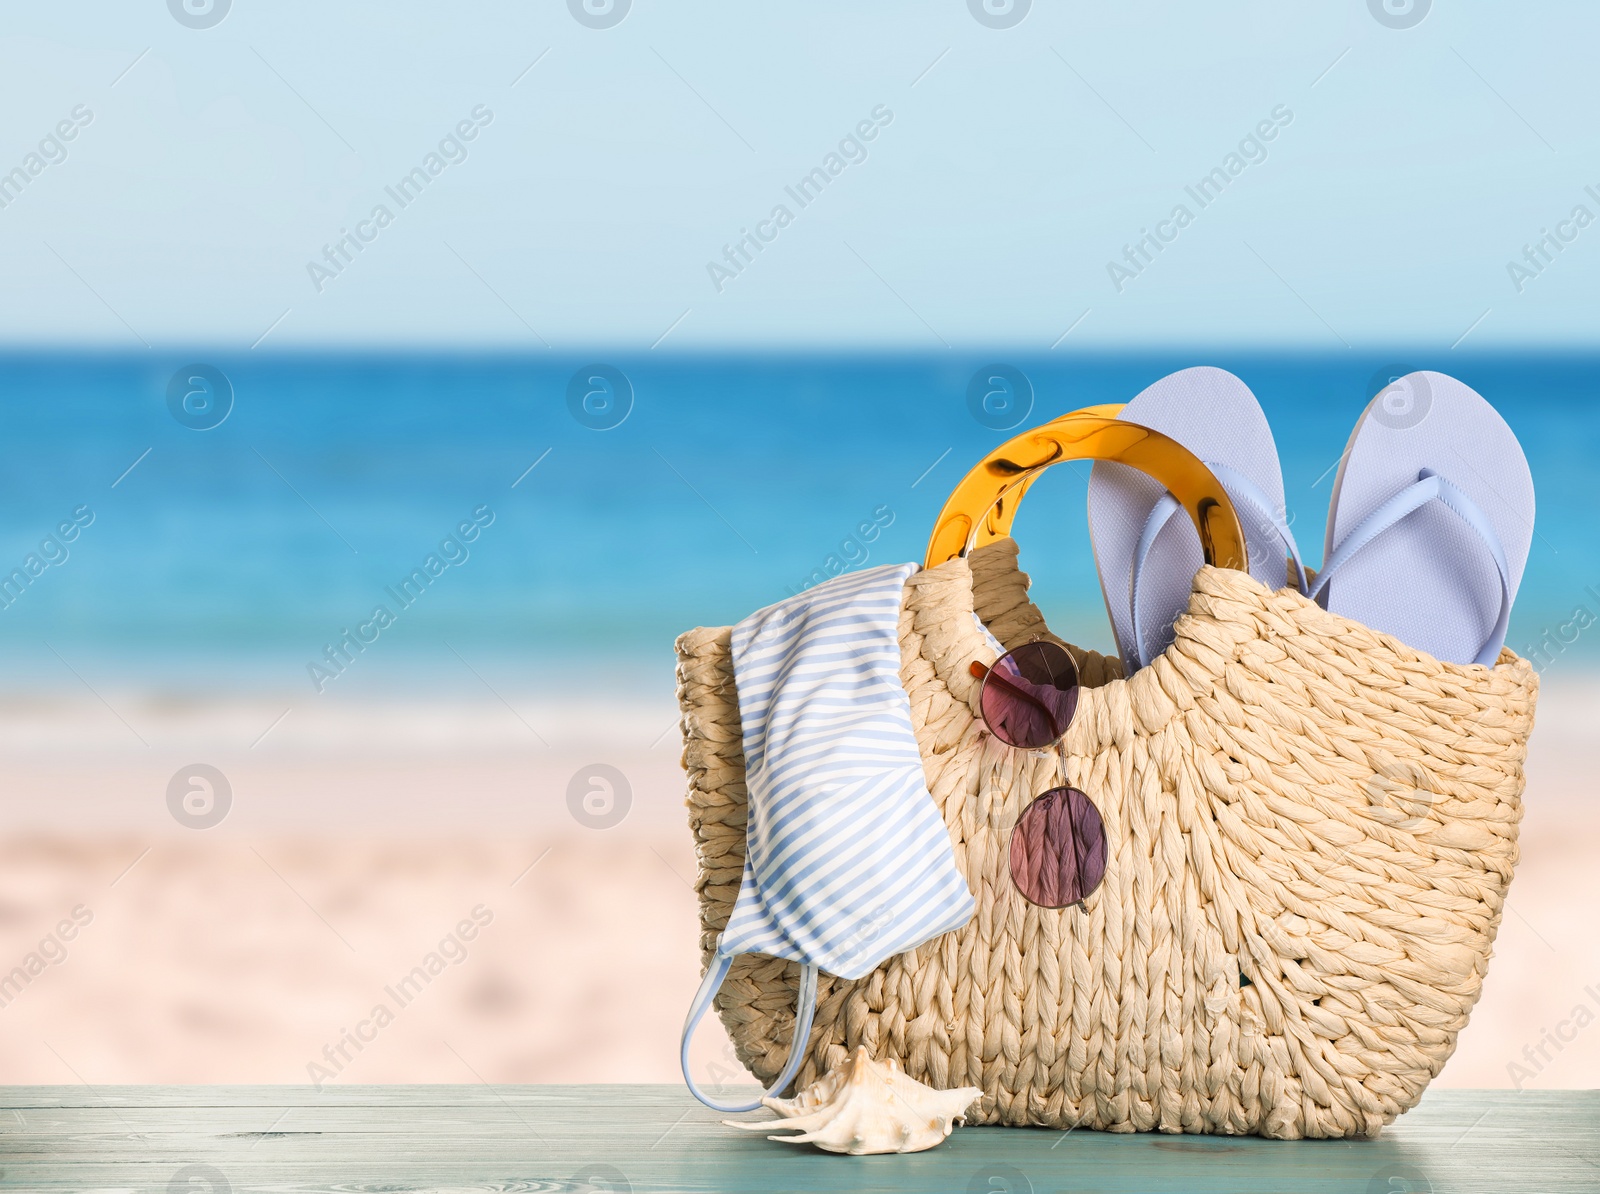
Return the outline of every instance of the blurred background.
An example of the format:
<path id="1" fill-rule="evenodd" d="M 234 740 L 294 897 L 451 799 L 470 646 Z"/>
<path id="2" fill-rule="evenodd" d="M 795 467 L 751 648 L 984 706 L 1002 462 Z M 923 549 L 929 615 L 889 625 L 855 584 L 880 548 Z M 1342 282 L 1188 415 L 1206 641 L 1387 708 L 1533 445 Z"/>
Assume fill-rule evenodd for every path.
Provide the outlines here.
<path id="1" fill-rule="evenodd" d="M 1214 7 L 812 3 L 670 11 L 652 2 L 317 6 L 303 0 L 102 2 L 14 10 L 0 39 L 0 705 L 0 1080 L 14 1083 L 676 1081 L 676 1035 L 698 978 L 693 854 L 684 812 L 671 642 L 685 628 L 729 623 L 834 571 L 921 558 L 934 514 L 965 470 L 1016 430 L 1086 404 L 1124 401 L 1170 370 L 1211 363 L 1241 375 L 1271 418 L 1301 546 L 1317 561 L 1334 469 L 1354 421 L 1377 389 L 1414 368 L 1451 372 L 1495 402 L 1522 440 L 1539 494 L 1538 526 L 1508 643 L 1526 655 L 1546 641 L 1520 868 L 1483 998 L 1441 1083 L 1472 1086 L 1591 1086 L 1600 1061 L 1600 963 L 1590 745 L 1600 705 L 1600 632 L 1569 629 L 1600 616 L 1600 551 L 1592 525 L 1600 413 L 1595 401 L 1600 170 L 1589 90 L 1600 11 L 1575 1 L 1506 7 L 1412 0 Z M 1017 526 L 1038 602 L 1069 639 L 1111 643 L 1083 520 L 1085 470 L 1062 470 L 1035 488 Z M 694 1051 L 704 1081 L 735 1077 L 730 1050 L 709 1024 Z M 380 1004 L 395 1013 L 369 1041 L 349 1042 Z M 1005 404 L 981 401 L 997 365 L 1012 380 Z M 419 966 L 429 982 L 400 1000 L 391 988 Z"/>

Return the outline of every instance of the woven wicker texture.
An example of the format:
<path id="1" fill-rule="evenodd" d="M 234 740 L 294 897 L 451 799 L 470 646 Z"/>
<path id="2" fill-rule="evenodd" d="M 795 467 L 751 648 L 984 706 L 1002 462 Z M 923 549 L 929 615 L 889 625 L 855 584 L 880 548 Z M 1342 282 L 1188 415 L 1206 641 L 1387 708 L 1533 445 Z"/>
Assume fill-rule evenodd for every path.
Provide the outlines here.
<path id="1" fill-rule="evenodd" d="M 1017 565 L 1014 541 L 1002 540 L 909 580 L 901 620 L 902 669 L 931 789 L 978 907 L 973 921 L 850 982 L 825 976 L 802 1083 L 813 1081 L 859 1044 L 940 1089 L 969 1083 L 986 1091 L 971 1123 L 1299 1137 L 1369 1136 L 1413 1104 L 1447 1060 L 1479 994 L 1515 862 L 1524 761 L 1538 686 L 1532 667 L 1507 650 L 1494 670 L 1445 664 L 1323 610 L 1288 589 L 1271 592 L 1240 571 L 1202 568 L 1170 649 L 1127 681 L 1118 661 L 1075 648 L 1085 689 L 1062 752 L 1022 753 L 999 744 L 984 730 L 967 664 L 994 656 L 968 615 L 973 608 L 1007 647 L 1049 635 Z M 746 789 L 727 628 L 691 630 L 677 642 L 690 819 L 698 848 L 703 958 L 708 960 L 738 892 L 745 849 Z M 1065 781 L 1089 794 L 1105 819 L 1110 853 L 1104 883 L 1080 907 L 1048 911 L 1025 902 L 1008 878 L 1008 834 L 1034 796 Z M 763 956 L 738 957 L 716 1003 L 741 1060 L 765 1083 L 783 1066 L 792 1029 L 798 966 Z"/>

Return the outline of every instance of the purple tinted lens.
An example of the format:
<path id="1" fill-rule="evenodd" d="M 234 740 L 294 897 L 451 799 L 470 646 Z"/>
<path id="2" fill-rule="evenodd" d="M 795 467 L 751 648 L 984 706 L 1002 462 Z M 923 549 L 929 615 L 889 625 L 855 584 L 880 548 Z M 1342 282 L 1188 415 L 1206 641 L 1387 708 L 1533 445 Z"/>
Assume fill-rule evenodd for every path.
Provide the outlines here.
<path id="1" fill-rule="evenodd" d="M 1075 711 L 1078 694 L 1078 672 L 1069 652 L 1051 641 L 1026 644 L 1000 657 L 986 675 L 980 695 L 980 709 L 990 732 L 1008 745 L 1035 750 L 1053 743 L 1066 732 Z"/>
<path id="2" fill-rule="evenodd" d="M 1050 790 L 1036 799 L 1021 815 L 1010 838 L 1010 871 L 1015 886 L 1030 903 L 1049 908 L 1061 908 L 1081 901 L 1100 885 L 1106 869 L 1107 844 L 1103 820 L 1088 796 L 1075 789 L 1063 787 Z"/>

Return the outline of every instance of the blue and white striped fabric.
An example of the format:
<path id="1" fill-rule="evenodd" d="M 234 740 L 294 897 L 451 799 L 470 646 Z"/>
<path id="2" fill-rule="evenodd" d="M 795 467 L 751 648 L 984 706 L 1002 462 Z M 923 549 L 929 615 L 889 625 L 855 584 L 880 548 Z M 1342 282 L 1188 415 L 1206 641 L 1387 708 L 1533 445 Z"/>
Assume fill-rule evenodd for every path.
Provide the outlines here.
<path id="1" fill-rule="evenodd" d="M 973 898 L 956 867 L 947 829 L 928 791 L 906 691 L 901 682 L 898 631 L 904 584 L 917 567 L 908 564 L 885 566 L 837 578 L 745 618 L 732 632 L 732 656 L 742 727 L 749 805 L 746 864 L 741 890 L 719 949 L 725 954 L 762 953 L 808 963 L 842 978 L 860 978 L 888 958 L 967 922 L 974 910 Z"/>
<path id="2" fill-rule="evenodd" d="M 741 718 L 748 794 L 747 854 L 740 893 L 686 1025 L 681 1048 L 685 1077 L 697 1098 L 722 1110 L 753 1110 L 759 1102 L 734 1107 L 714 1103 L 696 1088 L 686 1064 L 689 1038 L 737 955 L 761 953 L 792 960 L 804 966 L 795 1038 L 787 1067 L 771 1090 L 787 1087 L 805 1054 L 819 969 L 844 978 L 861 978 L 886 959 L 967 923 L 975 902 L 957 868 L 946 828 L 927 788 L 907 695 L 901 682 L 898 630 L 904 584 L 916 565 L 889 565 L 837 578 L 751 615 L 732 629 L 732 659 Z"/>

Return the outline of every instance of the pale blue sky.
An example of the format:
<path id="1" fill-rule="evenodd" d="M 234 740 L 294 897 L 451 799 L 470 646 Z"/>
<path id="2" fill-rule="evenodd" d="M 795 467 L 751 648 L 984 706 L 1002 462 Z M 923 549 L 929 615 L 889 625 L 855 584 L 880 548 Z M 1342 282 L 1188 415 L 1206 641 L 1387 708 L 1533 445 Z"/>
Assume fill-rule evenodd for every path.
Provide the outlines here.
<path id="1" fill-rule="evenodd" d="M 12 6 L 0 45 L 0 174 L 27 165 L 40 140 L 81 104 L 94 116 L 0 211 L 0 335 L 8 345 L 303 347 L 357 345 L 578 349 L 590 345 L 692 349 L 804 345 L 917 350 L 986 345 L 1072 349 L 1219 343 L 1273 347 L 1586 345 L 1596 336 L 1600 224 L 1583 230 L 1518 293 L 1506 266 L 1581 203 L 1600 216 L 1593 49 L 1600 41 L 1600 4 L 1437 1 L 1413 28 L 1389 29 L 1359 0 L 1292 6 L 1269 0 L 1200 5 L 1038 3 L 1011 29 L 986 28 L 964 3 L 677 5 L 641 0 L 613 28 L 587 28 L 561 3 L 327 5 L 301 0 L 236 0 L 220 24 L 189 29 L 159 0 Z M 480 104 L 493 118 L 405 210 L 384 193 Z M 867 150 L 803 210 L 785 191 L 882 106 Z M 1203 210 L 1185 191 L 1278 109 L 1274 140 Z M 395 218 L 319 293 L 306 266 L 382 202 Z M 707 266 L 781 202 L 794 219 L 718 292 Z M 1107 267 L 1182 202 L 1194 217 L 1120 293 Z"/>

